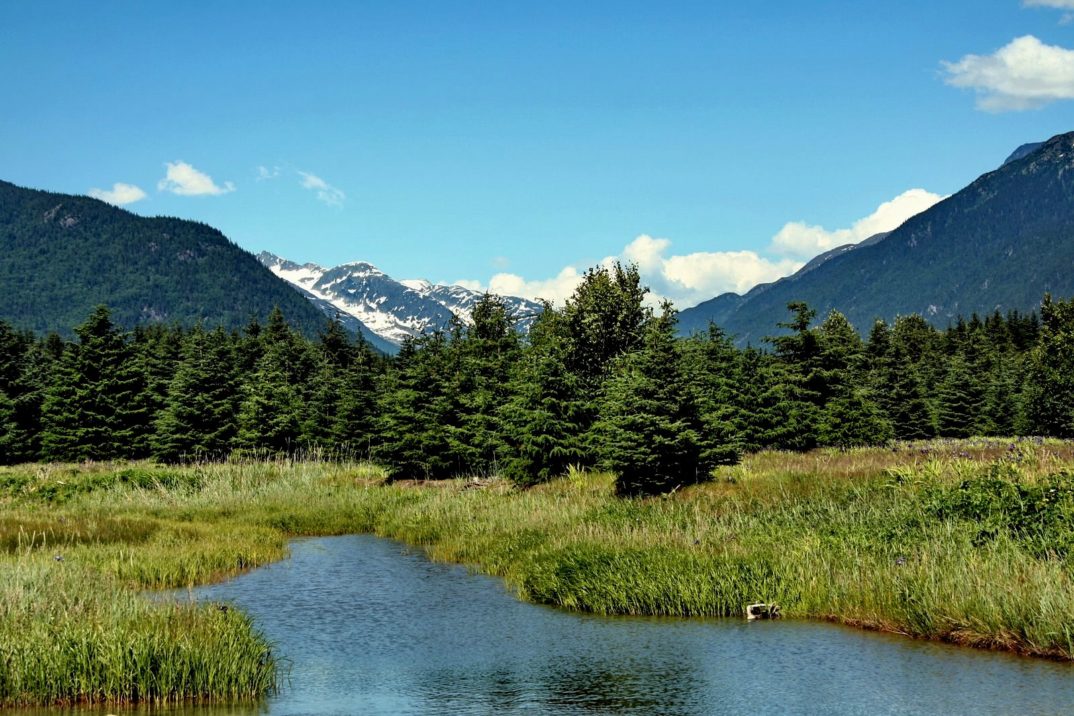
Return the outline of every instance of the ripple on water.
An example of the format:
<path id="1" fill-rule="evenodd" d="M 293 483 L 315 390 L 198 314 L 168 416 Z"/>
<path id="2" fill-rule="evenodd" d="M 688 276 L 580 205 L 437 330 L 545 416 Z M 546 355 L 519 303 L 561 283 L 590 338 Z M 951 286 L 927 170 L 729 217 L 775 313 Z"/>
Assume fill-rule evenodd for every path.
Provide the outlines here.
<path id="1" fill-rule="evenodd" d="M 222 583 L 194 590 L 197 598 L 231 601 L 248 611 L 292 666 L 282 692 L 257 707 L 172 710 L 168 712 L 206 716 L 247 716 L 253 714 L 681 714 L 687 716 L 707 714 L 952 714 L 1013 715 L 1074 713 L 1074 671 L 1066 665 L 909 640 L 818 623 L 626 618 L 605 618 L 574 614 L 519 602 L 495 579 L 467 573 L 462 567 L 429 562 L 421 552 L 369 535 L 294 540 L 291 558 Z"/>

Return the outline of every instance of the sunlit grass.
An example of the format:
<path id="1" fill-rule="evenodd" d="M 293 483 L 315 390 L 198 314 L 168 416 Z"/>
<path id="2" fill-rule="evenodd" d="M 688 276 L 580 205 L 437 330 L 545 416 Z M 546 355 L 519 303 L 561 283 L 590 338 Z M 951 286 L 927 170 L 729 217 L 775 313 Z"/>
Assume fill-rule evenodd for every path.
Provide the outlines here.
<path id="1" fill-rule="evenodd" d="M 718 471 L 713 481 L 647 500 L 615 498 L 611 475 L 575 471 L 551 483 L 523 491 L 501 480 L 385 483 L 382 470 L 364 463 L 291 461 L 239 462 L 164 468 L 142 463 L 0 468 L 0 704 L 91 701 L 210 700 L 257 697 L 275 684 L 275 662 L 266 644 L 243 614 L 209 605 L 169 604 L 146 597 L 142 590 L 193 585 L 232 575 L 285 556 L 288 536 L 369 532 L 424 546 L 434 559 L 459 562 L 506 579 L 523 599 L 602 614 L 740 616 L 749 602 L 777 602 L 787 617 L 825 619 L 915 636 L 1065 659 L 1073 657 L 1074 585 L 1067 545 L 1074 544 L 1074 445 L 1057 441 L 976 441 L 914 443 L 883 449 L 758 454 Z M 993 509 L 989 492 L 1043 495 L 1055 503 L 1041 517 L 1032 505 L 1017 516 L 987 512 L 972 518 L 954 509 Z"/>

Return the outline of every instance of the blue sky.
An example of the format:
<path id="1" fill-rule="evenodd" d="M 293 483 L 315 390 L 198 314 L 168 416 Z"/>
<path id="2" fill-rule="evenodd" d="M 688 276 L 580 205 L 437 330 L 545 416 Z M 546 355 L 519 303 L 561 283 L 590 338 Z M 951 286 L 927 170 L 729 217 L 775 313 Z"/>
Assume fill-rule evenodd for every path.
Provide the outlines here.
<path id="1" fill-rule="evenodd" d="M 243 247 L 327 265 L 366 259 L 398 278 L 418 277 L 555 297 L 567 292 L 581 269 L 612 256 L 637 260 L 656 291 L 684 305 L 787 272 L 824 247 L 861 239 L 995 168 L 1015 146 L 1074 129 L 1074 0 L 990 0 L 718 3 L 628 2 L 55 3 L 0 3 L 0 178 L 27 186 L 80 194 L 93 190 L 137 213 L 197 219 L 215 225 Z"/>

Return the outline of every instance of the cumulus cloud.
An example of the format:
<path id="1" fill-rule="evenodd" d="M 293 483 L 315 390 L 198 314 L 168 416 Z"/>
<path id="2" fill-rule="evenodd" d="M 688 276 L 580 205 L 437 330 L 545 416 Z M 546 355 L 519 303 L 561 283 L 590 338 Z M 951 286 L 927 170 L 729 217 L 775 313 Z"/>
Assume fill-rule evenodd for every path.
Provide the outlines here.
<path id="1" fill-rule="evenodd" d="M 318 176 L 308 172 L 297 171 L 301 178 L 300 185 L 305 188 L 316 192 L 317 199 L 326 205 L 338 207 L 342 207 L 346 198 L 345 193 L 341 190 L 332 186 Z"/>
<path id="2" fill-rule="evenodd" d="M 498 273 L 490 279 L 487 290 L 495 294 L 547 300 L 560 305 L 572 294 L 582 278 L 583 272 L 573 266 L 566 266 L 556 276 L 541 280 L 528 280 L 519 275 L 511 273 Z"/>
<path id="3" fill-rule="evenodd" d="M 105 190 L 98 188 L 93 188 L 89 190 L 88 195 L 114 205 L 121 206 L 139 201 L 146 198 L 146 192 L 139 187 L 135 185 L 118 182 L 113 185 L 111 190 Z"/>
<path id="4" fill-rule="evenodd" d="M 617 260 L 636 263 L 644 281 L 652 290 L 649 302 L 654 305 L 666 297 L 681 306 L 690 305 L 728 291 L 743 292 L 761 282 L 773 281 L 800 268 L 803 263 L 790 259 L 769 260 L 751 251 L 715 252 L 700 252 L 684 255 L 667 255 L 672 243 L 667 239 L 640 235 L 624 247 L 618 256 L 607 257 L 599 263 L 606 266 Z M 478 281 L 461 281 L 457 283 L 473 290 L 488 290 L 495 294 L 519 296 L 532 299 L 544 299 L 560 306 L 570 297 L 584 276 L 584 267 L 569 264 L 553 277 L 545 279 L 528 279 L 515 273 L 499 273 L 492 277 L 487 286 Z"/>
<path id="5" fill-rule="evenodd" d="M 274 179 L 280 176 L 281 171 L 278 166 L 268 167 L 261 165 L 257 166 L 257 173 L 256 180 L 259 181 Z"/>
<path id="6" fill-rule="evenodd" d="M 800 221 L 786 223 L 772 240 L 771 251 L 781 255 L 808 258 L 841 245 L 857 243 L 876 234 L 893 230 L 913 216 L 924 211 L 946 197 L 915 187 L 882 204 L 872 214 L 857 221 L 849 228 L 839 229 L 830 231 L 821 226 L 811 225 Z"/>
<path id="7" fill-rule="evenodd" d="M 773 238 L 766 255 L 750 250 L 674 254 L 671 240 L 644 234 L 637 236 L 616 255 L 605 258 L 600 264 L 607 266 L 617 260 L 636 264 L 645 283 L 651 288 L 650 303 L 654 305 L 662 298 L 670 299 L 681 309 L 727 292 L 744 293 L 759 284 L 775 281 L 800 269 L 807 259 L 837 246 L 858 242 L 875 234 L 895 229 L 910 217 L 927 209 L 945 197 L 921 189 L 912 189 L 880 205 L 874 212 L 845 229 L 831 231 L 801 222 L 788 223 Z M 560 305 L 571 295 L 584 276 L 584 266 L 568 265 L 553 277 L 545 279 L 529 279 L 514 273 L 498 273 L 486 285 L 479 281 L 467 280 L 455 283 L 475 290 L 547 300 Z"/>
<path id="8" fill-rule="evenodd" d="M 1074 99 L 1074 51 L 1057 46 L 1046 45 L 1032 35 L 1017 38 L 991 55 L 967 55 L 956 62 L 943 62 L 947 84 L 977 92 L 977 108 L 989 112 L 1019 111 L 1039 108 L 1058 100 Z"/>
<path id="9" fill-rule="evenodd" d="M 235 185 L 231 182 L 226 182 L 221 186 L 217 185 L 210 176 L 198 170 L 188 163 L 180 161 L 166 163 L 166 176 L 159 181 L 157 186 L 158 190 L 184 196 L 220 195 L 235 191 Z"/>

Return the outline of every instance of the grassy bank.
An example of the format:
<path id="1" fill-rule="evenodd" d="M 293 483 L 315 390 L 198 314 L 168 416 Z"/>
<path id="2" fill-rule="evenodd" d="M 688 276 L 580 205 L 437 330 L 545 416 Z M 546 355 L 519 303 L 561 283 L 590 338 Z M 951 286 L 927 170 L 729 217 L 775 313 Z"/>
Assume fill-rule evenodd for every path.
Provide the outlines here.
<path id="1" fill-rule="evenodd" d="M 525 492 L 499 481 L 385 485 L 380 471 L 367 465 L 277 462 L 163 468 L 144 464 L 28 466 L 0 470 L 0 704 L 250 698 L 272 689 L 277 673 L 269 647 L 240 612 L 211 605 L 165 605 L 142 596 L 140 589 L 189 585 L 217 579 L 282 557 L 288 536 L 371 532 L 425 546 L 436 559 L 462 562 L 505 579 L 532 601 L 606 614 L 739 615 L 750 601 L 777 601 L 789 617 L 829 619 L 915 636 L 1065 659 L 1074 657 L 1074 467 L 1074 445 L 1055 442 L 970 441 L 844 452 L 762 453 L 720 473 L 716 481 L 659 498 L 627 501 L 614 497 L 610 476 L 578 473 Z"/>

